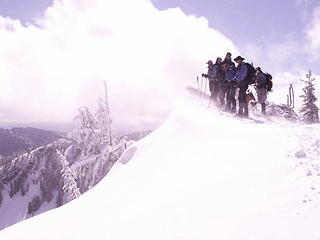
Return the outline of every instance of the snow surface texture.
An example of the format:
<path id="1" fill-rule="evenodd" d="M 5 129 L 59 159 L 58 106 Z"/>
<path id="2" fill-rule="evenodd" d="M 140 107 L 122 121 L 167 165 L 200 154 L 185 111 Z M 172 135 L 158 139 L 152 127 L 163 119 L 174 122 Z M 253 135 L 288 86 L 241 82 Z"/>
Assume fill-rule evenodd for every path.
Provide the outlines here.
<path id="1" fill-rule="evenodd" d="M 320 150 L 320 125 L 308 126 L 283 122 L 274 122 L 254 125 L 251 121 L 232 118 L 212 108 L 207 109 L 208 101 L 186 96 L 179 99 L 169 119 L 158 129 L 147 137 L 131 146 L 122 160 L 125 164 L 117 163 L 105 178 L 93 189 L 68 204 L 10 227 L 0 232 L 0 239 L 8 240 L 29 238 L 34 240 L 105 239 L 170 239 L 269 240 L 273 239 L 290 240 L 318 240 L 320 236 L 319 224 L 320 220 L 320 165 L 319 158 Z"/>

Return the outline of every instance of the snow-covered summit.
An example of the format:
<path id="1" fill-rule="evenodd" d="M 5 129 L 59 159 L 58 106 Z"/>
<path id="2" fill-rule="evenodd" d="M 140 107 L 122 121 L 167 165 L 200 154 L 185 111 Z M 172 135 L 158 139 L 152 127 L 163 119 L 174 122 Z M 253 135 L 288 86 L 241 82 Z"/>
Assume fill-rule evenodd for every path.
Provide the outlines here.
<path id="1" fill-rule="evenodd" d="M 8 240 L 25 238 L 54 240 L 80 239 L 196 239 L 243 240 L 272 239 L 299 240 L 303 239 L 316 240 L 320 238 L 318 224 L 320 220 L 320 161 L 320 129 L 318 125 L 310 126 L 280 122 L 274 122 L 262 124 L 255 124 L 251 121 L 232 118 L 212 108 L 207 109 L 207 101 L 187 95 L 178 100 L 170 117 L 160 128 L 139 142 L 130 146 L 110 172 L 95 188 L 66 205 L 15 225 L 0 232 L 0 238 Z"/>

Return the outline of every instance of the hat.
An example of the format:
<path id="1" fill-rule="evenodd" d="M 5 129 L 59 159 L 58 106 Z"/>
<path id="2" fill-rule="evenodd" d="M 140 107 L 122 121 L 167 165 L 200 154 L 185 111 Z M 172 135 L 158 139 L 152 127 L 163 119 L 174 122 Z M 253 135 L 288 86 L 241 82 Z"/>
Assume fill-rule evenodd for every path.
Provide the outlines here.
<path id="1" fill-rule="evenodd" d="M 209 63 L 213 64 L 212 60 L 208 60 L 207 63 L 208 65 Z"/>
<path id="2" fill-rule="evenodd" d="M 238 56 L 233 60 L 236 61 L 241 60 L 242 61 L 246 59 L 242 58 L 244 57 Z"/>

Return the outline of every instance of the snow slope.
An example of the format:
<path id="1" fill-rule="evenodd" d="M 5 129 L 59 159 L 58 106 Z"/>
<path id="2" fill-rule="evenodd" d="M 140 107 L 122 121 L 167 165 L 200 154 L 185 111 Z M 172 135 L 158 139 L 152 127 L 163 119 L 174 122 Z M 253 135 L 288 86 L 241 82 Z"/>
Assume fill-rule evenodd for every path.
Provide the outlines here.
<path id="1" fill-rule="evenodd" d="M 15 239 L 51 240 L 56 239 L 122 239 L 170 239 L 269 240 L 273 239 L 282 240 L 318 240 L 320 236 L 319 224 L 320 220 L 320 158 L 320 130 L 319 126 L 304 126 L 282 122 L 261 124 L 254 124 L 250 121 L 232 118 L 212 108 L 207 109 L 207 102 L 188 95 L 178 99 L 170 117 L 160 128 L 139 142 L 131 146 L 106 177 L 93 189 L 68 204 L 10 227 L 0 232 L 0 239 L 10 240 Z"/>

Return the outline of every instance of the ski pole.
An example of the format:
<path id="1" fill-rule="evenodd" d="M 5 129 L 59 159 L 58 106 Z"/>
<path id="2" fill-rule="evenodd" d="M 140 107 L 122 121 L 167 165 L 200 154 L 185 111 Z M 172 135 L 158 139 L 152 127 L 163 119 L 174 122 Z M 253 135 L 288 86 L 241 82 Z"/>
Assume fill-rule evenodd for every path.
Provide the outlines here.
<path id="1" fill-rule="evenodd" d="M 202 96 L 203 86 L 203 76 L 201 79 L 201 87 L 200 98 Z"/>
<path id="2" fill-rule="evenodd" d="M 197 75 L 197 81 L 198 89 L 198 93 L 200 91 L 199 88 L 199 77 Z"/>
<path id="3" fill-rule="evenodd" d="M 205 94 L 206 96 L 207 83 L 207 78 L 205 81 Z"/>

